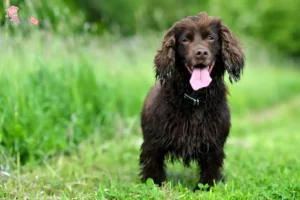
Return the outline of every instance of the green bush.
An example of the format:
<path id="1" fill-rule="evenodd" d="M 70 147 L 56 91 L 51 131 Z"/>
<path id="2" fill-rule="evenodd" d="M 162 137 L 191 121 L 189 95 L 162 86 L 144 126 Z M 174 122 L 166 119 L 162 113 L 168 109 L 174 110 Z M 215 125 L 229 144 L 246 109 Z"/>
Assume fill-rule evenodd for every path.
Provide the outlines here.
<path id="1" fill-rule="evenodd" d="M 21 29 L 23 33 L 27 34 L 31 29 L 36 28 L 30 24 L 30 17 L 33 16 L 39 20 L 39 27 L 46 30 L 50 31 L 54 31 L 58 33 L 65 34 L 69 34 L 78 31 L 84 30 L 85 20 L 85 16 L 83 12 L 70 0 L 62 1 L 58 0 L 44 1 L 34 0 L 30 1 L 26 0 L 7 0 L 2 4 L 0 4 L 0 10 L 4 11 L 10 6 L 15 6 L 19 7 L 18 13 L 19 17 L 21 23 L 17 25 L 10 23 L 10 19 L 6 18 L 4 14 L 0 15 L 0 19 L 3 25 L 6 22 L 7 27 L 13 32 L 20 32 Z"/>
<path id="2" fill-rule="evenodd" d="M 279 0 L 270 0 L 266 1 L 252 0 L 236 0 L 232 1 L 212 0 L 196 0 L 178 1 L 175 3 L 171 0 L 155 0 L 151 1 L 141 0 L 129 0 L 131 1 L 118 0 L 108 3 L 97 3 L 97 0 L 90 0 L 87 2 L 93 2 L 93 5 L 97 5 L 98 12 L 102 15 L 102 21 L 107 28 L 112 28 L 116 29 L 124 34 L 133 34 L 151 29 L 158 30 L 162 30 L 168 28 L 177 20 L 187 15 L 195 15 L 201 11 L 206 11 L 212 15 L 220 16 L 236 33 L 254 37 L 271 45 L 277 48 L 283 53 L 290 55 L 300 55 L 300 37 L 298 33 L 300 32 L 300 26 L 298 26 L 298 20 L 300 20 L 300 12 L 297 11 L 300 7 L 300 1 L 287 0 L 284 4 Z"/>
<path id="3" fill-rule="evenodd" d="M 178 1 L 175 3 L 171 0 L 116 0 L 112 1 L 82 0 L 75 1 L 69 0 L 63 1 L 57 0 L 41 2 L 37 0 L 29 1 L 23 1 L 11 0 L 10 4 L 20 6 L 20 16 L 24 19 L 30 15 L 35 15 L 40 21 L 41 27 L 59 32 L 63 34 L 88 31 L 95 33 L 102 33 L 105 31 L 111 31 L 125 35 L 130 35 L 151 30 L 163 30 L 169 27 L 176 21 L 187 15 L 194 15 L 202 11 L 206 11 L 210 14 L 220 16 L 236 33 L 254 37 L 271 45 L 287 55 L 299 55 L 300 49 L 300 26 L 298 26 L 298 20 L 300 20 L 300 14 L 298 11 L 300 4 L 300 0 L 287 0 L 283 3 L 279 0 L 268 0 L 264 1 L 254 0 L 234 0 L 229 2 L 220 0 L 194 0 Z M 4 14 L 0 19 L 4 22 Z M 29 26 L 23 25 L 24 30 Z"/>

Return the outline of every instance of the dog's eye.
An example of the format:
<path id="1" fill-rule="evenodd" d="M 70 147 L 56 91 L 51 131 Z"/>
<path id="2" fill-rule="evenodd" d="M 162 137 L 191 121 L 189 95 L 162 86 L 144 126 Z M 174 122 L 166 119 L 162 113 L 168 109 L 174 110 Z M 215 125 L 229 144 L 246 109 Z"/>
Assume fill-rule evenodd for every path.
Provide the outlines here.
<path id="1" fill-rule="evenodd" d="M 216 40 L 215 39 L 212 35 L 208 35 L 207 38 L 207 40 L 212 41 Z"/>
<path id="2" fill-rule="evenodd" d="M 184 37 L 181 41 L 182 43 L 186 43 L 190 41 L 189 40 L 188 37 Z"/>

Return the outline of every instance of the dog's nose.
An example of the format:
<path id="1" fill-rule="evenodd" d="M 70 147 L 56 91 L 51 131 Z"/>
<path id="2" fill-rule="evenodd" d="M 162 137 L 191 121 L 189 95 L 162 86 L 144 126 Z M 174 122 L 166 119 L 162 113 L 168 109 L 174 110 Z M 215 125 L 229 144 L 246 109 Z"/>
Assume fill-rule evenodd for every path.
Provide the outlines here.
<path id="1" fill-rule="evenodd" d="M 205 58 L 208 56 L 208 50 L 205 48 L 198 48 L 195 52 L 195 56 L 198 58 L 202 58 L 200 57 Z"/>

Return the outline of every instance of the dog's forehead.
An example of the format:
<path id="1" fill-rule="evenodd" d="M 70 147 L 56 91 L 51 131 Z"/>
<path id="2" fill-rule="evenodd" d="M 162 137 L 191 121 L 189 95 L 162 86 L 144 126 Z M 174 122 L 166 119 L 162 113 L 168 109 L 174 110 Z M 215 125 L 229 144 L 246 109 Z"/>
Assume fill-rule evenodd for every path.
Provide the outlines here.
<path id="1" fill-rule="evenodd" d="M 206 29 L 210 27 L 212 28 L 215 27 L 220 24 L 221 20 L 220 18 L 206 15 L 207 14 L 200 13 L 199 15 L 195 16 L 188 16 L 176 23 L 177 28 L 180 30 L 184 30 L 188 29 L 192 30 L 199 29 Z"/>

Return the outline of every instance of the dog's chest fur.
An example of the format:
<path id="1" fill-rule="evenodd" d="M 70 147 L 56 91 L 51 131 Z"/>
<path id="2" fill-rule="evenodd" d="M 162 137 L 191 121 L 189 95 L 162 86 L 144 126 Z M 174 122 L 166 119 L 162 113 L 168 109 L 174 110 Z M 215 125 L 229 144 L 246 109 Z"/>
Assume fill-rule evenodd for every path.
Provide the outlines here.
<path id="1" fill-rule="evenodd" d="M 188 109 L 190 110 L 179 108 L 174 110 L 173 108 L 166 109 L 164 115 L 165 118 L 158 117 L 156 120 L 157 126 L 163 128 L 159 131 L 161 135 L 158 139 L 161 146 L 163 146 L 172 159 L 178 158 L 182 158 L 185 164 L 188 164 L 192 160 L 199 157 L 199 155 L 209 153 L 209 148 L 218 146 L 219 140 L 222 140 L 224 133 L 220 130 L 223 130 L 225 126 L 229 126 L 229 119 L 224 119 L 225 116 L 221 114 L 221 108 L 207 108 L 204 104 L 202 106 Z"/>

